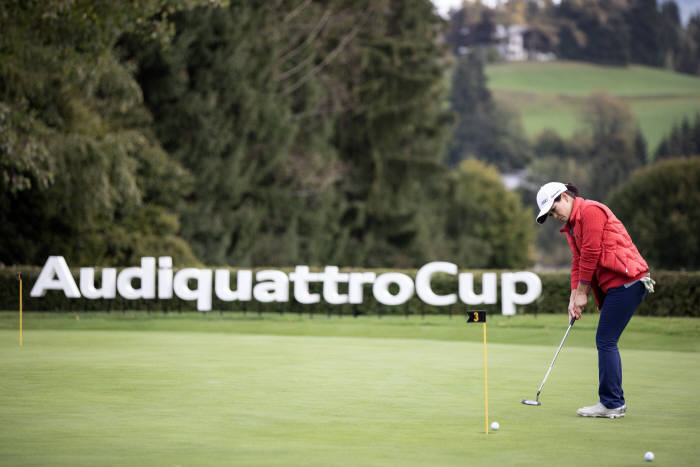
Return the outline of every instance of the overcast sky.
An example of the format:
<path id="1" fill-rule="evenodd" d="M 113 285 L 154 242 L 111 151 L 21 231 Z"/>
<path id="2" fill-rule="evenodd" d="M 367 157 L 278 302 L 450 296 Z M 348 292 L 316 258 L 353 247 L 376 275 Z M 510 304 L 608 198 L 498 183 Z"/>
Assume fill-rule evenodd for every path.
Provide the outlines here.
<path id="1" fill-rule="evenodd" d="M 462 0 L 431 0 L 435 6 L 437 11 L 441 16 L 446 17 L 450 9 L 459 9 L 462 3 Z M 483 2 L 486 4 L 489 4 L 493 2 Z"/>

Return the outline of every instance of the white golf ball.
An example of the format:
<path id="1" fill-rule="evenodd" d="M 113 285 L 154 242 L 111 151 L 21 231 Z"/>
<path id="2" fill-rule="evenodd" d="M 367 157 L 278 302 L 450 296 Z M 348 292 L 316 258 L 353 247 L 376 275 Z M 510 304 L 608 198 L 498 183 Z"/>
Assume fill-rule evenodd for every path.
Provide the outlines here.
<path id="1" fill-rule="evenodd" d="M 650 462 L 654 460 L 654 456 L 653 452 L 649 451 L 645 453 L 644 458 L 646 461 Z"/>
<path id="2" fill-rule="evenodd" d="M 499 423 L 495 421 L 491 423 L 491 430 L 496 431 L 498 431 L 500 427 Z"/>

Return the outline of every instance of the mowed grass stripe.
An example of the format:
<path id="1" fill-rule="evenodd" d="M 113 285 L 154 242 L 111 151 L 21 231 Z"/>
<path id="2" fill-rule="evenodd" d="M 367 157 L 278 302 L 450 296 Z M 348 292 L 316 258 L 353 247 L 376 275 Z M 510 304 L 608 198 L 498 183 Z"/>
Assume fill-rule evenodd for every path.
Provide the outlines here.
<path id="1" fill-rule="evenodd" d="M 500 421 L 501 431 L 484 436 L 482 347 L 480 343 L 407 339 L 251 335 L 172 331 L 168 332 L 33 330 L 30 344 L 18 349 L 13 330 L 0 331 L 0 465 L 575 465 L 605 465 L 637 465 L 646 449 L 655 451 L 658 462 L 668 465 L 691 465 L 700 453 L 696 443 L 700 410 L 690 403 L 699 382 L 697 352 L 623 350 L 630 416 L 621 420 L 586 420 L 573 415 L 578 405 L 594 402 L 596 373 L 594 348 L 565 347 L 542 394 L 543 407 L 526 407 L 519 403 L 521 397 L 533 397 L 558 342 L 551 345 L 488 344 L 490 419 Z"/>
<path id="2" fill-rule="evenodd" d="M 495 98 L 501 104 L 517 111 L 521 116 L 524 131 L 529 138 L 537 137 L 545 128 L 553 130 L 562 137 L 570 137 L 581 125 L 581 119 L 585 109 L 585 97 L 556 96 L 508 91 L 496 91 Z M 685 117 L 692 125 L 695 121 L 696 113 L 700 112 L 700 96 L 685 97 L 673 96 L 668 98 L 650 97 L 622 98 L 629 106 L 648 144 L 649 149 L 652 153 L 661 141 L 670 131 L 673 126 L 681 124 Z"/>
<path id="3" fill-rule="evenodd" d="M 34 330 L 45 329 L 63 330 L 152 331 L 171 331 L 299 336 L 385 338 L 421 339 L 443 341 L 463 341 L 480 342 L 483 338 L 480 324 L 466 324 L 466 317 L 456 314 L 452 316 L 440 315 L 382 316 L 338 317 L 337 314 L 317 313 L 311 317 L 307 314 L 277 313 L 174 313 L 119 312 L 111 313 L 34 313 L 24 314 L 24 341 L 30 346 Z M 630 349 L 700 352 L 700 320 L 689 318 L 662 318 L 635 316 L 623 334 L 622 345 Z M 494 343 L 549 345 L 558 344 L 568 324 L 568 316 L 563 312 L 559 314 L 505 316 L 498 314 L 488 314 L 488 341 Z M 584 318 L 576 323 L 567 341 L 567 346 L 593 347 L 599 317 L 599 313 L 585 313 Z M 18 312 L 0 312 L 0 330 L 19 330 Z"/>
<path id="4" fill-rule="evenodd" d="M 532 62 L 504 63 L 488 65 L 485 69 L 489 88 L 495 90 L 505 90 L 552 95 L 583 96 L 602 91 L 617 97 L 676 96 L 700 96 L 700 77 L 678 73 L 663 69 L 632 65 L 624 67 L 595 65 L 590 63 L 561 61 L 544 63 Z"/>

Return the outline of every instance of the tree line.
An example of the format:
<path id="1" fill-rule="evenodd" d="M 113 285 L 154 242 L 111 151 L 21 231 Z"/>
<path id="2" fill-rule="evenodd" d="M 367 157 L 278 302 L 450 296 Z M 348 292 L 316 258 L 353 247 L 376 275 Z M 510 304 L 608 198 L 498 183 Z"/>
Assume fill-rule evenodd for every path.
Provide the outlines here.
<path id="1" fill-rule="evenodd" d="M 143 255 L 172 255 L 176 263 L 245 266 L 313 264 L 377 267 L 412 267 L 434 258 L 450 258 L 466 267 L 522 267 L 532 263 L 532 226 L 516 195 L 505 191 L 495 170 L 473 160 L 452 171 L 443 163 L 453 113 L 449 107 L 445 78 L 451 66 L 449 52 L 440 42 L 441 23 L 427 0 L 253 2 L 249 1 L 154 0 L 119 8 L 106 1 L 79 3 L 66 0 L 54 2 L 5 1 L 0 8 L 3 34 L 0 52 L 0 148 L 1 152 L 0 261 L 42 264 L 48 254 L 61 254 L 75 264 L 132 265 Z"/>
<path id="2" fill-rule="evenodd" d="M 605 96 L 593 96 L 586 128 L 567 140 L 547 132 L 533 144 L 525 139 L 517 121 L 492 103 L 479 57 L 454 57 L 442 38 L 446 26 L 428 0 L 310 0 L 255 2 L 248 0 L 148 0 L 123 6 L 105 0 L 88 2 L 8 0 L 0 8 L 0 124 L 0 262 L 7 264 L 42 264 L 48 255 L 60 254 L 73 264 L 123 266 L 138 264 L 140 256 L 171 255 L 177 265 L 285 266 L 300 264 L 369 267 L 415 267 L 435 259 L 447 259 L 465 268 L 518 268 L 531 266 L 536 259 L 532 188 L 546 176 L 569 181 L 572 173 L 603 200 L 612 186 L 625 183 L 631 171 L 645 164 L 645 148 L 627 110 Z M 532 177 L 521 192 L 505 190 L 498 170 L 527 168 Z"/>
<path id="3" fill-rule="evenodd" d="M 696 13 L 689 20 L 687 25 L 682 24 L 677 3 L 673 0 L 658 2 L 654 0 L 608 0 L 590 1 L 572 0 L 552 1 L 513 0 L 499 3 L 493 9 L 480 2 L 467 3 L 460 9 L 452 13 L 447 37 L 455 52 L 473 47 L 487 47 L 497 43 L 496 28 L 497 24 L 526 26 L 528 30 L 524 34 L 524 46 L 529 53 L 552 53 L 559 58 L 613 65 L 639 64 L 670 69 L 684 73 L 696 75 L 700 74 L 700 14 Z"/>

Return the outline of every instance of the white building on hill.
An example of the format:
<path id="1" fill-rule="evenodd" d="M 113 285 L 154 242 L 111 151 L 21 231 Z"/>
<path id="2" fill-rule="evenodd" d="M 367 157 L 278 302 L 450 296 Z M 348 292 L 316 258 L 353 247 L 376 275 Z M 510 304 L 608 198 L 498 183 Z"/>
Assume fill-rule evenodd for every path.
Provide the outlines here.
<path id="1" fill-rule="evenodd" d="M 544 61 L 554 60 L 556 57 L 553 53 L 544 51 L 541 47 L 547 40 L 540 31 L 523 25 L 516 25 L 496 24 L 494 31 L 494 38 L 498 52 L 503 59 L 507 61 L 523 61 L 527 60 Z"/>

